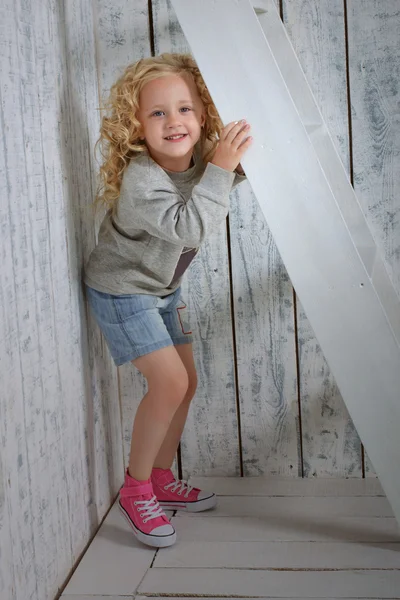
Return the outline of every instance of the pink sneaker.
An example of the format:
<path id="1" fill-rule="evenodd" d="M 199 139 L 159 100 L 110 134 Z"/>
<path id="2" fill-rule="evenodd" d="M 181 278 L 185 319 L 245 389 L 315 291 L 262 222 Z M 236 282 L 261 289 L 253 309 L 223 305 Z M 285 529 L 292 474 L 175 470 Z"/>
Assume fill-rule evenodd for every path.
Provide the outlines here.
<path id="1" fill-rule="evenodd" d="M 138 482 L 128 474 L 128 470 L 126 470 L 124 486 L 121 488 L 119 496 L 119 508 L 131 527 L 138 540 L 147 545 L 158 548 L 170 546 L 174 544 L 176 540 L 176 532 L 157 501 L 150 479 L 144 482 Z"/>
<path id="2" fill-rule="evenodd" d="M 161 507 L 165 508 L 185 510 L 189 512 L 198 512 L 207 510 L 216 506 L 217 500 L 215 494 L 208 492 L 204 492 L 197 488 L 191 486 L 184 480 L 176 480 L 171 470 L 153 468 L 151 476 L 154 492 Z"/>

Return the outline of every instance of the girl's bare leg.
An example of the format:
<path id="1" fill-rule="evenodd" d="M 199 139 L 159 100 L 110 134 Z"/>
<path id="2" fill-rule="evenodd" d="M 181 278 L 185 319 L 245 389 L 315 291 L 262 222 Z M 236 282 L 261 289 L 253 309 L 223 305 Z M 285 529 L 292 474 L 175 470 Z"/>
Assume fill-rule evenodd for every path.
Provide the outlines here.
<path id="1" fill-rule="evenodd" d="M 149 479 L 156 458 L 175 414 L 187 394 L 189 382 L 187 371 L 175 347 L 169 346 L 136 359 L 133 363 L 146 378 L 148 385 L 148 391 L 142 400 L 135 415 L 130 452 L 129 469 L 130 476 L 140 481 Z"/>
<path id="2" fill-rule="evenodd" d="M 172 466 L 186 422 L 191 400 L 194 396 L 197 385 L 197 377 L 193 354 L 192 344 L 176 345 L 175 348 L 186 370 L 188 377 L 188 390 L 182 402 L 175 413 L 164 440 L 153 465 L 157 468 L 168 469 Z"/>

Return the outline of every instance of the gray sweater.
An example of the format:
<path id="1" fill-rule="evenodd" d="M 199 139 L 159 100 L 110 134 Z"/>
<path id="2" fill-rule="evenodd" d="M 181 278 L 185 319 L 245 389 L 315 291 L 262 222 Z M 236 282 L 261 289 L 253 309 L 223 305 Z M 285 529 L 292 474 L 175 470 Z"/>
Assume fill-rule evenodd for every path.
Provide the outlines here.
<path id="1" fill-rule="evenodd" d="M 176 173 L 164 170 L 146 153 L 131 161 L 124 173 L 116 214 L 107 213 L 100 227 L 98 244 L 91 254 L 85 269 L 84 280 L 87 285 L 99 291 L 115 295 L 134 294 L 150 294 L 162 297 L 172 293 L 180 286 L 183 274 L 206 237 L 218 230 L 228 213 L 230 192 L 233 186 L 244 180 L 246 176 L 240 176 L 209 163 L 204 165 L 197 145 L 194 155 L 195 164 L 185 172 Z"/>

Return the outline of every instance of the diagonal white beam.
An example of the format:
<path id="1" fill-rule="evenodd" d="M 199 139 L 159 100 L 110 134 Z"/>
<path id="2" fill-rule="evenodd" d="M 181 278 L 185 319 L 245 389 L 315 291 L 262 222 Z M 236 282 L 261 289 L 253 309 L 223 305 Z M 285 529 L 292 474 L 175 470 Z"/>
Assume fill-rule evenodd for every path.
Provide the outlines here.
<path id="1" fill-rule="evenodd" d="M 260 9 L 260 23 L 249 0 L 171 0 L 178 18 L 224 123 L 245 117 L 251 122 L 254 141 L 242 162 L 294 286 L 334 375 L 347 407 L 399 522 L 400 518 L 400 347 L 400 302 L 388 277 L 349 181 L 282 25 L 270 5 L 263 0 L 252 4 Z"/>

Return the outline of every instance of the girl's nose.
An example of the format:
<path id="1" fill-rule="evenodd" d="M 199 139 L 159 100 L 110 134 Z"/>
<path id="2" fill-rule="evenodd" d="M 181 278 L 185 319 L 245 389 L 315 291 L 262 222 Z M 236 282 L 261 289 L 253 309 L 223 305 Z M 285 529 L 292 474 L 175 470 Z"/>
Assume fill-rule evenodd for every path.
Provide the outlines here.
<path id="1" fill-rule="evenodd" d="M 167 125 L 169 127 L 175 127 L 180 124 L 179 114 L 171 114 L 168 116 Z"/>

